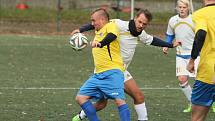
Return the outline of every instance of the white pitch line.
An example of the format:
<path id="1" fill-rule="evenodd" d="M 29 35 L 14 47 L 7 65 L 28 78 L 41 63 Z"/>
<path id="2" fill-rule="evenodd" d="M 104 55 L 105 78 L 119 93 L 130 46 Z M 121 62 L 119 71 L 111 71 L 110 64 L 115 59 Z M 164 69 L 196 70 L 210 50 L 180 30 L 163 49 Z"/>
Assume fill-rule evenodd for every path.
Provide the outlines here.
<path id="1" fill-rule="evenodd" d="M 67 87 L 63 88 L 56 88 L 42 87 L 39 88 L 35 87 L 23 88 L 13 87 L 15 88 L 9 87 L 0 87 L 0 90 L 77 90 L 81 88 L 65 88 Z M 178 90 L 181 88 L 158 88 L 160 87 L 156 88 L 145 88 L 143 87 L 139 89 L 144 90 Z"/>

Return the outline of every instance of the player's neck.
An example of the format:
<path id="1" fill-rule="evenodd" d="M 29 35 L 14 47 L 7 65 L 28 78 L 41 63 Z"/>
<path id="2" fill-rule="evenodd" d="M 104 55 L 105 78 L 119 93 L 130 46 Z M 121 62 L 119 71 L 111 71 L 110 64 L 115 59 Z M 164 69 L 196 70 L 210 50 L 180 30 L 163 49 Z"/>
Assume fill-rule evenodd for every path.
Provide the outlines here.
<path id="1" fill-rule="evenodd" d="M 187 18 L 189 15 L 190 14 L 186 15 L 180 15 L 179 13 L 179 17 L 183 19 Z"/>

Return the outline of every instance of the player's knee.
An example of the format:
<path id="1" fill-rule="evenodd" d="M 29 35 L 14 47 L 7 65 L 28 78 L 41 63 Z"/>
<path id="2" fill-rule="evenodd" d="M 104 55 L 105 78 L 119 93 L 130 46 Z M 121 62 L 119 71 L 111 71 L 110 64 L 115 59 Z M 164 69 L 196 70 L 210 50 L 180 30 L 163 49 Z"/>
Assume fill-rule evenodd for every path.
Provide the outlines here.
<path id="1" fill-rule="evenodd" d="M 79 102 L 80 98 L 79 96 L 76 96 L 75 101 L 78 102 Z"/>
<path id="2" fill-rule="evenodd" d="M 116 105 L 119 106 L 127 103 L 125 101 L 120 99 L 116 99 L 115 102 Z"/>
<path id="3" fill-rule="evenodd" d="M 142 92 L 140 91 L 137 92 L 136 91 L 132 97 L 135 103 L 135 104 L 139 104 L 144 102 L 144 96 Z"/>
<path id="4" fill-rule="evenodd" d="M 186 76 L 179 76 L 178 79 L 180 84 L 184 84 L 188 82 L 188 77 Z"/>
<path id="5" fill-rule="evenodd" d="M 101 110 L 105 108 L 107 104 L 107 102 L 98 102 L 100 103 L 95 103 L 94 105 L 96 109 L 97 110 Z"/>
<path id="6" fill-rule="evenodd" d="M 179 84 L 180 87 L 183 88 L 188 86 L 188 81 L 180 81 Z"/>
<path id="7" fill-rule="evenodd" d="M 88 99 L 86 96 L 76 96 L 76 98 L 75 99 L 78 104 L 82 104 L 86 102 Z"/>

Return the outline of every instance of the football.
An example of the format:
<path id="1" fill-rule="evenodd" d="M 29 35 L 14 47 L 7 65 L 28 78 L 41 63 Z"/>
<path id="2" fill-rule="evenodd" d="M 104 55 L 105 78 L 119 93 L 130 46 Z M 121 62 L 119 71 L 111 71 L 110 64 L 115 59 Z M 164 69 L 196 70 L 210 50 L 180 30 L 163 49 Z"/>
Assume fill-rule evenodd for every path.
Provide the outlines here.
<path id="1" fill-rule="evenodd" d="M 88 42 L 88 41 L 87 37 L 80 33 L 78 33 L 74 34 L 71 38 L 70 36 L 69 43 L 74 50 L 79 50 L 77 51 L 81 50 L 87 46 Z"/>

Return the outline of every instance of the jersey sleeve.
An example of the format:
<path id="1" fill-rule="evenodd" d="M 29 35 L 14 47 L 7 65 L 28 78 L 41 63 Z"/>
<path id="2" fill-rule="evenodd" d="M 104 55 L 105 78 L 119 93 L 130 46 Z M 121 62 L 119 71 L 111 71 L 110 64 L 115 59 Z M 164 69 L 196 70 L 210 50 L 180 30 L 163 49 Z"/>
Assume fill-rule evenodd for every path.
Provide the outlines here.
<path id="1" fill-rule="evenodd" d="M 148 34 L 143 30 L 142 32 L 138 37 L 141 42 L 147 45 L 150 45 L 151 44 L 153 40 L 153 36 L 152 36 Z"/>
<path id="2" fill-rule="evenodd" d="M 171 25 L 173 21 L 171 17 L 168 23 L 166 34 L 167 35 L 174 35 L 174 30 L 172 26 Z"/>

